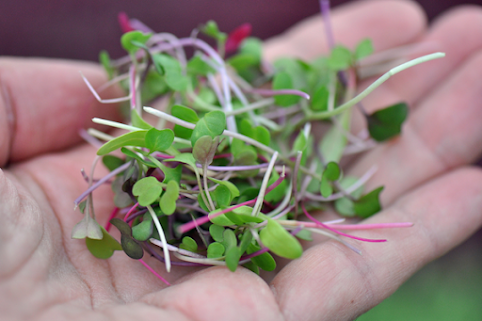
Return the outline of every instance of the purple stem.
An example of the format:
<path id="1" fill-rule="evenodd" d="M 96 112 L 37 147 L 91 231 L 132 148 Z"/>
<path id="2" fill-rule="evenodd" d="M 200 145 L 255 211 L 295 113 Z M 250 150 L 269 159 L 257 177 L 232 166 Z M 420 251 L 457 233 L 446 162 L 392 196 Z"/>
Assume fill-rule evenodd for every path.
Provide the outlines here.
<path id="1" fill-rule="evenodd" d="M 270 250 L 266 247 L 263 248 L 257 251 L 247 255 L 241 257 L 240 260 L 241 261 L 249 259 L 253 257 L 258 256 L 269 251 Z"/>
<path id="2" fill-rule="evenodd" d="M 262 163 L 264 164 L 255 165 L 235 166 L 211 166 L 211 165 L 207 167 L 208 170 L 217 171 L 245 171 L 257 169 L 265 168 L 269 166 L 269 164 L 267 163 Z M 201 164 L 196 163 L 197 168 L 202 168 Z"/>
<path id="3" fill-rule="evenodd" d="M 330 16 L 330 1 L 328 0 L 319 0 L 321 12 L 323 22 L 325 27 L 325 32 L 330 50 L 334 47 L 335 43 L 332 28 Z"/>
<path id="4" fill-rule="evenodd" d="M 146 263 L 141 259 L 140 258 L 140 263 L 144 265 L 149 271 L 162 281 L 169 286 L 171 285 L 171 284 L 155 271 Z"/>
<path id="5" fill-rule="evenodd" d="M 129 167 L 130 163 L 125 163 L 114 170 L 102 178 L 94 184 L 91 186 L 77 198 L 74 202 L 75 207 L 77 207 L 82 200 L 100 186 L 111 178 L 125 170 Z"/>

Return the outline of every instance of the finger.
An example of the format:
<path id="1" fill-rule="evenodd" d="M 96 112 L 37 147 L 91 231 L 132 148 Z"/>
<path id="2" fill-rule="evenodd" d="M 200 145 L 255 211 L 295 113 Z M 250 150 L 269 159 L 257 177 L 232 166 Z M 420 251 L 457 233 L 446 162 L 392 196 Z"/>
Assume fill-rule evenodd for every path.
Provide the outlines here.
<path id="1" fill-rule="evenodd" d="M 455 171 L 434 180 L 408 194 L 382 213 L 370 219 L 367 223 L 412 221 L 415 225 L 409 229 L 369 231 L 359 235 L 377 238 L 389 238 L 389 243 L 359 243 L 355 246 L 362 250 L 363 254 L 359 255 L 332 241 L 320 244 L 305 252 L 301 259 L 292 262 L 275 278 L 271 285 L 286 320 L 350 320 L 374 306 L 388 296 L 421 266 L 443 254 L 460 243 L 478 229 L 482 222 L 482 173 L 480 169 L 464 168 Z"/>
<path id="2" fill-rule="evenodd" d="M 80 141 L 79 129 L 91 126 L 91 118 L 95 115 L 101 117 L 118 118 L 118 109 L 114 106 L 102 105 L 94 99 L 80 76 L 79 70 L 97 87 L 106 81 L 104 74 L 99 67 L 91 63 L 41 59 L 0 58 L 0 167 L 10 161 L 19 161 L 49 151 L 56 151 L 70 146 Z M 102 94 L 108 96 L 120 96 L 118 89 L 112 89 Z"/>
<path id="3" fill-rule="evenodd" d="M 359 174 L 376 164 L 379 169 L 371 181 L 367 185 L 368 189 L 381 185 L 387 185 L 382 195 L 383 203 L 388 204 L 398 196 L 426 180 L 452 168 L 475 161 L 482 151 L 482 127 L 479 122 L 482 117 L 482 84 L 479 79 L 482 71 L 482 50 L 465 63 L 457 72 L 444 82 L 432 93 L 422 101 L 417 109 L 411 116 L 400 137 L 378 147 L 361 158 L 352 171 Z"/>
<path id="4" fill-rule="evenodd" d="M 352 48 L 361 40 L 368 37 L 372 39 L 374 46 L 378 51 L 410 42 L 420 35 L 425 30 L 426 19 L 421 9 L 415 2 L 401 1 L 372 0 L 352 2 L 333 10 L 332 19 L 334 38 L 339 43 Z M 321 54 L 329 51 L 325 35 L 325 30 L 320 15 L 305 20 L 281 35 L 267 41 L 264 50 L 265 57 L 269 61 L 282 57 L 296 57 L 307 60 L 315 58 Z"/>
<path id="5" fill-rule="evenodd" d="M 240 268 L 234 273 L 223 267 L 216 267 L 201 271 L 191 276 L 185 281 L 166 289 L 159 293 L 149 295 L 141 300 L 148 304 L 171 310 L 179 311 L 190 320 L 283 320 L 282 316 L 277 306 L 271 291 L 265 282 L 255 274 L 248 270 Z"/>
<path id="6" fill-rule="evenodd" d="M 364 100 L 364 106 L 369 112 L 400 101 L 406 101 L 411 106 L 415 106 L 415 103 L 426 95 L 463 63 L 472 54 L 482 48 L 482 8 L 477 6 L 465 6 L 451 11 L 436 20 L 427 33 L 414 47 L 426 47 L 427 53 L 438 51 L 447 53 L 444 58 L 431 61 L 409 69 L 393 77 Z M 367 81 L 362 84 L 362 88 L 368 86 L 372 81 Z"/>

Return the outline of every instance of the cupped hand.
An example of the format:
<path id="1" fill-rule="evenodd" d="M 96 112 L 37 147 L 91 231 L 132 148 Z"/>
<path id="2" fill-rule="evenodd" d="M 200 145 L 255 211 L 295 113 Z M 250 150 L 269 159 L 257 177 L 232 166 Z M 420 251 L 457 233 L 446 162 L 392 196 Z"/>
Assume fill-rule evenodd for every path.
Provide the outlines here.
<path id="1" fill-rule="evenodd" d="M 384 210 L 366 222 L 413 222 L 414 226 L 408 229 L 367 231 L 356 235 L 387 238 L 390 242 L 377 244 L 357 244 L 364 254 L 360 256 L 334 241 L 314 241 L 300 258 L 287 264 L 268 283 L 250 271 L 240 268 L 234 273 L 220 267 L 200 269 L 176 267 L 168 275 L 162 264 L 148 257 L 143 258 L 174 285 L 167 287 L 138 262 L 118 252 L 108 260 L 96 260 L 86 248 L 83 241 L 70 239 L 71 229 L 80 218 L 73 210 L 73 200 L 87 187 L 78 169 L 89 168 L 95 153 L 94 148 L 80 142 L 78 130 L 90 126 L 91 117 L 118 118 L 116 108 L 94 102 L 78 73 L 79 69 L 97 87 L 105 81 L 102 71 L 96 66 L 84 63 L 48 60 L 4 58 L 0 60 L 0 170 L 0 307 L 2 317 L 8 320 L 158 320 L 350 320 L 379 303 L 420 267 L 454 247 L 476 231 L 482 223 L 482 171 L 470 165 L 482 151 L 482 80 L 482 11 L 475 7 L 460 8 L 447 13 L 428 28 L 419 8 L 409 1 L 360 1 L 335 10 L 332 17 L 336 40 L 352 48 L 362 38 L 371 37 L 378 52 L 410 43 L 446 52 L 446 58 L 430 62 L 399 74 L 383 85 L 364 101 L 366 108 L 372 110 L 402 100 L 409 101 L 411 114 L 401 136 L 366 153 L 349 170 L 360 175 L 375 163 L 379 168 L 367 187 L 386 185 L 382 198 Z M 266 42 L 266 55 L 269 60 L 280 55 L 294 55 L 309 59 L 326 51 L 321 20 L 317 17 L 303 22 L 285 34 Z M 113 207 L 110 188 L 106 185 L 93 194 L 99 222 L 104 223 Z M 114 90 L 109 95 L 122 95 Z"/>

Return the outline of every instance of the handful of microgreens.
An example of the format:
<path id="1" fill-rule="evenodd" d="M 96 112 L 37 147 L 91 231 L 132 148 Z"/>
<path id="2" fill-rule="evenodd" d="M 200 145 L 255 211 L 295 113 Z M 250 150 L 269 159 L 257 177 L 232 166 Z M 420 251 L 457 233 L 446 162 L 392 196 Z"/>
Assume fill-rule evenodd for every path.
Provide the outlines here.
<path id="1" fill-rule="evenodd" d="M 391 69 L 359 94 L 355 95 L 363 66 L 362 60 L 374 51 L 370 40 L 362 40 L 353 50 L 335 45 L 330 31 L 328 1 L 321 1 L 323 18 L 331 51 L 328 56 L 308 62 L 293 58 L 279 59 L 271 65 L 262 60 L 262 41 L 249 36 L 251 28 L 247 23 L 227 35 L 219 30 L 215 22 L 211 21 L 194 31 L 191 37 L 179 39 L 168 33 L 155 33 L 137 20 L 119 15 L 124 32 L 121 42 L 129 56 L 112 61 L 104 51 L 99 57 L 111 80 L 103 87 L 119 84 L 129 93 L 126 97 L 104 100 L 84 77 L 85 82 L 97 99 L 104 103 L 123 103 L 129 106 L 129 120 L 126 124 L 94 117 L 93 122 L 128 131 L 116 137 L 91 129 L 83 133 L 85 140 L 99 147 L 92 170 L 100 158 L 111 173 L 94 182 L 93 177 L 86 177 L 90 186 L 75 202 L 85 217 L 73 228 L 72 237 L 86 240 L 87 247 L 96 258 L 107 259 L 118 250 L 139 261 L 164 282 L 169 283 L 141 259 L 145 252 L 163 262 L 169 272 L 172 265 L 193 266 L 226 265 L 232 272 L 241 265 L 255 272 L 275 270 L 276 262 L 272 255 L 292 259 L 300 257 L 303 251 L 299 240 L 311 240 L 311 233 L 319 233 L 338 241 L 360 254 L 346 239 L 370 242 L 383 242 L 387 240 L 355 237 L 342 231 L 366 229 L 410 227 L 412 223 L 342 224 L 345 217 L 367 218 L 381 210 L 379 196 L 384 187 L 366 191 L 364 185 L 377 169 L 373 167 L 360 177 L 345 176 L 341 165 L 345 156 L 362 152 L 399 134 L 408 113 L 408 106 L 402 102 L 368 114 L 359 102 L 394 74 L 420 63 L 444 56 L 439 52 L 412 60 Z M 99 225 L 95 218 L 91 192 L 104 183 L 110 183 L 115 194 L 113 201 L 115 207 L 105 227 Z M 350 134 L 350 122 L 354 105 L 364 114 L 368 128 L 358 134 Z M 327 209 L 337 212 L 342 218 L 322 223 L 309 213 Z M 169 97 L 164 111 L 144 106 L 161 97 Z M 112 224 L 121 234 L 120 243 L 108 233 Z M 311 129 L 322 125 L 326 129 L 322 137 L 315 137 Z M 158 124 L 152 125 L 144 120 L 145 113 L 157 116 Z M 194 54 L 188 58 L 184 50 L 187 46 L 194 48 Z M 214 49 L 201 37 L 214 39 Z"/>

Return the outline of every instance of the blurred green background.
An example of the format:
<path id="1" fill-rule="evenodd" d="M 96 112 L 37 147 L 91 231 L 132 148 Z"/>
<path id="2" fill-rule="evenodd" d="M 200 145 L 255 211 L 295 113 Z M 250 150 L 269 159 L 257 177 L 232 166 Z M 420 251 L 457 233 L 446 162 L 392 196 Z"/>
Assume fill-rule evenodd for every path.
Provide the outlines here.
<path id="1" fill-rule="evenodd" d="M 431 263 L 415 274 L 391 296 L 374 308 L 358 318 L 357 321 L 397 321 L 402 320 L 419 321 L 482 321 L 482 231 L 480 231 L 467 241 L 446 255 Z"/>

